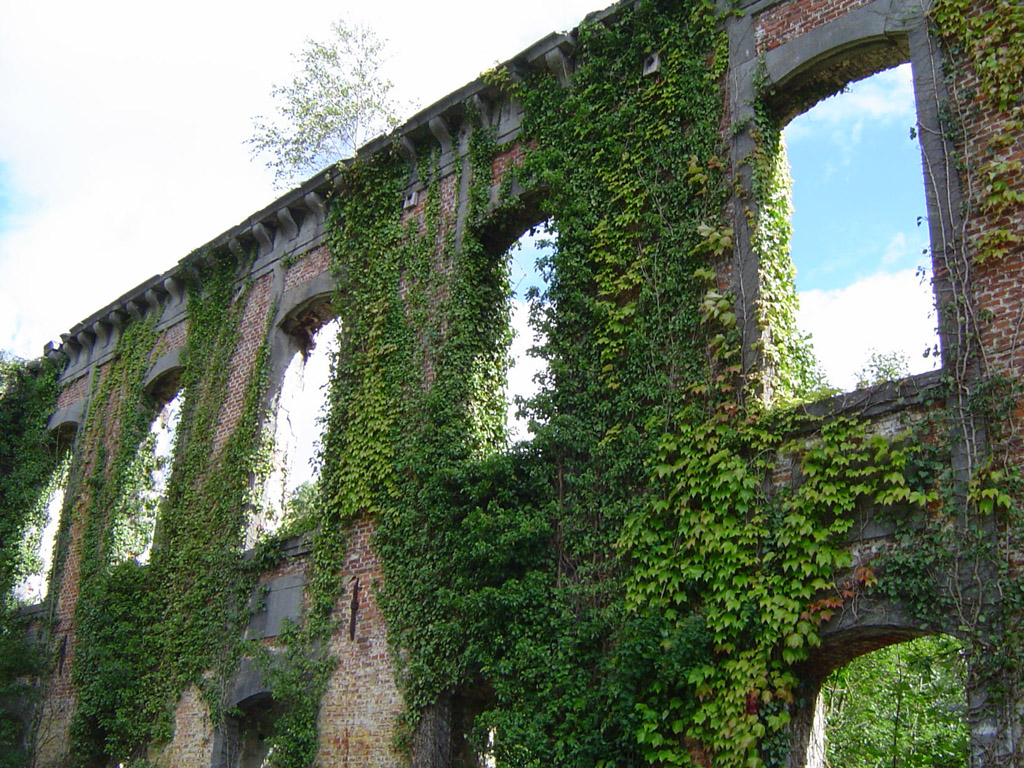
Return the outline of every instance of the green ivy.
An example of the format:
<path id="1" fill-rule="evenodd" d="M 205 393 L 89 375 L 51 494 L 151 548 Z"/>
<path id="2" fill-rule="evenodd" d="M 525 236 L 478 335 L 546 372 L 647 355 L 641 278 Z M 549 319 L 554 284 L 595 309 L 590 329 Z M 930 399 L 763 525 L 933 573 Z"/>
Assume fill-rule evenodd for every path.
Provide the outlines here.
<path id="1" fill-rule="evenodd" d="M 757 314 L 764 371 L 754 380 L 742 376 L 735 296 L 727 288 L 734 251 L 724 114 L 727 43 L 721 17 L 707 0 L 646 0 L 580 26 L 570 87 L 543 73 L 490 72 L 488 82 L 522 106 L 524 159 L 491 199 L 491 170 L 501 150 L 492 131 L 475 126 L 455 188 L 469 192 L 459 229 L 444 205 L 436 153 L 418 157 L 416 172 L 425 185 L 423 212 L 405 217 L 400 201 L 412 168 L 400 153 L 383 151 L 344 168 L 327 218 L 340 328 L 321 457 L 322 467 L 304 620 L 286 630 L 276 660 L 241 641 L 256 573 L 276 561 L 271 541 L 247 564 L 240 551 L 267 450 L 261 427 L 268 347 L 261 346 L 239 425 L 217 453 L 212 450 L 231 375 L 230 361 L 251 284 L 240 287 L 228 253 L 202 254 L 204 279 L 190 285 L 184 400 L 170 484 L 157 513 L 157 540 L 149 567 L 119 561 L 149 469 L 138 457 L 154 412 L 140 385 L 159 348 L 153 323 L 131 322 L 93 396 L 72 479 L 85 525 L 75 678 L 79 702 L 72 750 L 79 765 L 141 762 L 149 745 L 169 738 L 173 703 L 193 684 L 204 693 L 215 721 L 224 717 L 225 687 L 244 653 L 261 663 L 279 712 L 271 761 L 280 768 L 304 768 L 316 758 L 318 710 L 334 664 L 330 652 L 350 527 L 372 519 L 384 577 L 377 588 L 408 713 L 400 749 L 434 706 L 447 704 L 469 737 L 460 758 L 490 750 L 501 765 L 575 768 L 712 763 L 729 768 L 783 765 L 800 665 L 820 641 L 819 626 L 857 592 L 836 588 L 836 575 L 852 566 L 844 541 L 855 511 L 866 505 L 904 517 L 892 553 L 857 578 L 857 589 L 890 596 L 919 612 L 959 596 L 934 576 L 971 558 L 992 567 L 1006 599 L 1001 609 L 961 629 L 977 652 L 1020 666 L 1014 650 L 999 656 L 996 638 L 1020 637 L 1021 588 L 1011 588 L 1008 552 L 1018 547 L 1020 481 L 1003 434 L 990 460 L 967 481 L 952 474 L 950 454 L 931 447 L 944 427 L 934 418 L 897 438 L 874 437 L 865 423 L 841 418 L 819 422 L 779 407 L 816 394 L 820 382 L 807 341 L 795 327 L 796 298 L 789 255 L 789 187 L 779 128 L 758 103 L 750 223 L 760 267 Z M 548 370 L 540 393 L 526 405 L 536 427 L 533 440 L 509 447 L 503 416 L 510 302 L 507 258 L 494 245 L 543 220 L 556 230 L 556 249 L 540 266 L 548 282 L 532 308 Z M 983 29 L 950 25 L 964 0 L 941 0 L 934 15 L 949 37 L 970 46 L 984 83 L 1001 109 L 1017 109 L 1017 92 L 1004 88 L 1004 59 L 982 57 Z M 13 486 L 28 495 L 0 507 L 4 542 L 23 530 L 49 466 L 43 460 Z M 969 408 L 996 435 L 1019 391 L 993 383 L 976 391 Z M 1 419 L 17 387 L 49 385 L 3 367 Z M 1000 28 L 1016 57 L 1016 15 Z M 538 203 L 531 209 L 510 194 L 514 180 Z M 641 63 L 657 52 L 660 70 L 644 76 Z M 996 519 L 1007 538 L 995 542 L 984 523 Z M 801 482 L 776 481 L 786 466 Z M 51 404 L 27 406 L 41 420 Z M 0 560 L 0 580 L 17 571 Z"/>
<path id="2" fill-rule="evenodd" d="M 45 524 L 54 479 L 60 474 L 57 442 L 47 431 L 48 416 L 56 409 L 58 391 L 56 367 L 46 360 L 36 368 L 0 352 L 0 763 L 13 766 L 27 765 L 25 707 L 34 697 L 34 689 L 26 682 L 42 671 L 44 659 L 28 640 L 26 622 L 18 616 L 14 588 L 28 576 L 39 572 L 41 565 L 37 552 L 40 534 Z"/>
<path id="3" fill-rule="evenodd" d="M 89 766 L 113 761 L 141 765 L 151 745 L 171 738 L 173 705 L 189 685 L 203 690 L 215 720 L 224 716 L 223 698 L 242 650 L 242 631 L 248 618 L 247 599 L 255 583 L 255 569 L 241 559 L 244 530 L 255 503 L 253 474 L 264 448 L 261 424 L 268 363 L 266 342 L 259 349 L 239 422 L 218 453 L 212 450 L 228 389 L 240 321 L 251 286 L 237 287 L 235 260 L 225 253 L 215 253 L 207 260 L 203 281 L 189 284 L 189 333 L 181 382 L 184 395 L 170 482 L 156 512 L 157 535 L 148 567 L 118 555 L 135 547 L 140 531 L 134 523 L 150 483 L 153 462 L 148 430 L 159 406 L 146 395 L 141 382 L 161 349 L 152 321 L 138 321 L 128 326 L 119 340 L 117 352 L 92 399 L 81 445 L 97 453 L 79 458 L 80 465 L 93 467 L 81 486 L 86 503 L 80 592 L 76 607 L 78 648 L 73 671 L 79 701 L 72 732 L 75 765 Z"/>

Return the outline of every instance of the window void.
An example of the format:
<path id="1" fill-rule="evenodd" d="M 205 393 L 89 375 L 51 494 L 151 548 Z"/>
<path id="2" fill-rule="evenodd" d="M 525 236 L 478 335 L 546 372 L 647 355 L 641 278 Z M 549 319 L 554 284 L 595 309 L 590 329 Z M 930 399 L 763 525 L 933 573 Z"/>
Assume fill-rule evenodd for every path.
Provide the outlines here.
<path id="1" fill-rule="evenodd" d="M 49 575 L 52 564 L 54 550 L 68 479 L 72 451 L 68 450 L 52 476 L 41 498 L 40 507 L 30 523 L 23 543 L 24 563 L 23 570 L 24 576 L 14 589 L 14 597 L 18 602 L 26 604 L 41 603 L 47 596 Z"/>
<path id="2" fill-rule="evenodd" d="M 831 386 L 850 391 L 860 383 L 923 372 L 939 366 L 936 312 L 931 282 L 931 262 L 920 145 L 916 138 L 916 113 L 910 64 L 904 64 L 851 84 L 845 92 L 825 100 L 791 121 L 784 130 L 793 182 L 793 230 L 791 254 L 797 270 L 796 282 L 800 301 L 798 323 L 802 332 L 810 333 L 817 358 Z"/>
<path id="3" fill-rule="evenodd" d="M 285 372 L 278 400 L 274 425 L 274 443 L 270 474 L 265 485 L 264 506 L 256 525 L 256 538 L 277 531 L 283 523 L 314 511 L 319 473 L 319 452 L 328 402 L 328 389 L 333 360 L 336 352 L 340 321 L 335 319 L 327 322 L 311 334 L 308 347 L 294 355 Z"/>
<path id="4" fill-rule="evenodd" d="M 962 642 L 948 636 L 938 635 L 895 644 L 859 657 L 831 674 L 824 683 L 821 695 L 825 729 L 825 764 L 847 768 L 875 768 L 879 766 L 942 766 L 946 768 L 969 768 L 969 734 L 967 723 L 966 673 Z"/>
<path id="5" fill-rule="evenodd" d="M 216 764 L 225 768 L 266 768 L 273 764 L 273 740 L 275 733 L 275 726 L 280 713 L 279 707 L 268 694 L 261 694 L 240 704 L 236 715 L 227 717 L 227 740 L 220 761 Z"/>
<path id="6" fill-rule="evenodd" d="M 546 361 L 530 351 L 543 343 L 542 334 L 536 329 L 537 324 L 533 316 L 537 306 L 537 299 L 547 288 L 544 272 L 553 252 L 556 233 L 547 222 L 525 232 L 509 249 L 510 277 L 512 292 L 511 322 L 513 337 L 509 350 L 510 362 L 505 393 L 507 412 L 506 422 L 510 441 L 515 442 L 529 438 L 529 421 L 526 404 L 539 390 L 539 382 L 547 369 Z"/>
<path id="7" fill-rule="evenodd" d="M 179 391 L 159 410 L 126 473 L 126 485 L 122 488 L 121 502 L 112 523 L 109 563 L 116 564 L 132 560 L 140 564 L 149 563 L 159 509 L 166 495 L 181 409 L 183 394 Z"/>

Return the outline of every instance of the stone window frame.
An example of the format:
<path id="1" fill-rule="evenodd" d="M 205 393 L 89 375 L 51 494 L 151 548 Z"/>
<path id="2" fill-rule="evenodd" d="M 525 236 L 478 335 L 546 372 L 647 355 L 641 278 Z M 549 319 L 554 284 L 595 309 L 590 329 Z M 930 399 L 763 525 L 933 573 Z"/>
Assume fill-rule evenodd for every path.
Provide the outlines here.
<path id="1" fill-rule="evenodd" d="M 940 44 L 930 31 L 927 15 L 931 0 L 874 0 L 764 52 L 757 52 L 756 14 L 783 3 L 778 0 L 752 0 L 744 4 L 744 16 L 731 18 L 727 26 L 730 47 L 729 98 L 731 166 L 742 191 L 733 204 L 732 220 L 735 236 L 734 288 L 737 294 L 737 316 L 742 335 L 743 372 L 753 372 L 761 367 L 758 320 L 755 309 L 759 291 L 759 261 L 752 244 L 753 232 L 746 211 L 753 199 L 752 169 L 748 161 L 756 147 L 751 131 L 758 99 L 763 98 L 783 125 L 844 85 L 908 61 L 912 67 L 917 120 L 916 127 L 923 158 L 925 196 L 942 367 L 961 364 L 968 350 L 957 348 L 952 305 L 953 288 L 946 265 L 959 248 L 961 198 L 953 148 L 941 129 L 940 108 L 947 99 L 943 81 L 943 57 Z"/>

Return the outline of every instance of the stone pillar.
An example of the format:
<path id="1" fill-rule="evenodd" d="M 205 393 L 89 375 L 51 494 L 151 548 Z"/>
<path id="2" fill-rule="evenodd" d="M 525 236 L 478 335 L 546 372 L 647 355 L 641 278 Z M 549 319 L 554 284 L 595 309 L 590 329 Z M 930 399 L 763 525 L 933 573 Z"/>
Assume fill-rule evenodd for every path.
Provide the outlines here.
<path id="1" fill-rule="evenodd" d="M 820 684 L 815 683 L 813 687 L 805 684 L 798 694 L 798 703 L 791 711 L 792 719 L 790 724 L 791 746 L 786 768 L 826 768 L 825 758 L 826 738 L 824 708 L 824 698 L 821 692 Z"/>
<path id="2" fill-rule="evenodd" d="M 1024 687 L 1021 669 L 985 669 L 985 659 L 971 659 L 968 665 L 967 699 L 968 703 L 967 721 L 970 733 L 970 768 L 1024 768 Z"/>

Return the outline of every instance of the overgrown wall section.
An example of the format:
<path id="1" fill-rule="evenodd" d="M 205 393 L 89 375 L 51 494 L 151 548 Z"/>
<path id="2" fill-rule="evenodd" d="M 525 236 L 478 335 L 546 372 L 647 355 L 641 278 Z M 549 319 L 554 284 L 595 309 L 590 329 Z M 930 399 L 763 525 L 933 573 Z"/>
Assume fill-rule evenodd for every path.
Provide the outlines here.
<path id="1" fill-rule="evenodd" d="M 78 432 L 56 576 L 33 758 L 39 767 L 152 761 L 161 766 L 233 768 L 272 745 L 281 766 L 383 768 L 407 759 L 417 768 L 483 765 L 678 764 L 797 767 L 822 759 L 811 716 L 822 676 L 858 654 L 923 633 L 956 632 L 972 647 L 971 722 L 977 766 L 1021 766 L 1016 701 L 992 693 L 1020 683 L 992 669 L 1019 669 L 1018 575 L 1021 500 L 1015 408 L 1020 398 L 1022 143 L 1019 87 L 1020 10 L 1001 2 L 881 0 L 757 0 L 723 16 L 688 0 L 622 2 L 567 35 L 553 35 L 363 149 L 352 164 L 323 172 L 161 275 L 82 322 L 49 357 L 66 365 L 52 429 Z M 795 319 L 775 152 L 782 123 L 847 82 L 906 59 L 914 66 L 945 370 L 829 399 L 816 398 Z M 257 536 L 268 430 L 286 365 L 329 317 L 341 324 L 325 439 L 324 474 L 316 509 L 279 538 Z M 508 447 L 501 424 L 509 302 L 504 249 L 529 227 L 551 217 L 559 233 L 536 314 L 550 371 L 530 407 L 536 430 L 532 443 Z M 125 469 L 153 406 L 184 385 L 182 430 L 150 565 L 109 562 L 111 518 L 120 513 Z M 980 54 L 987 44 L 964 19 L 980 21 L 1009 51 L 994 70 Z M 972 567 L 993 588 L 972 592 L 959 578 Z M 963 607 L 1000 619 L 964 627 Z"/>

